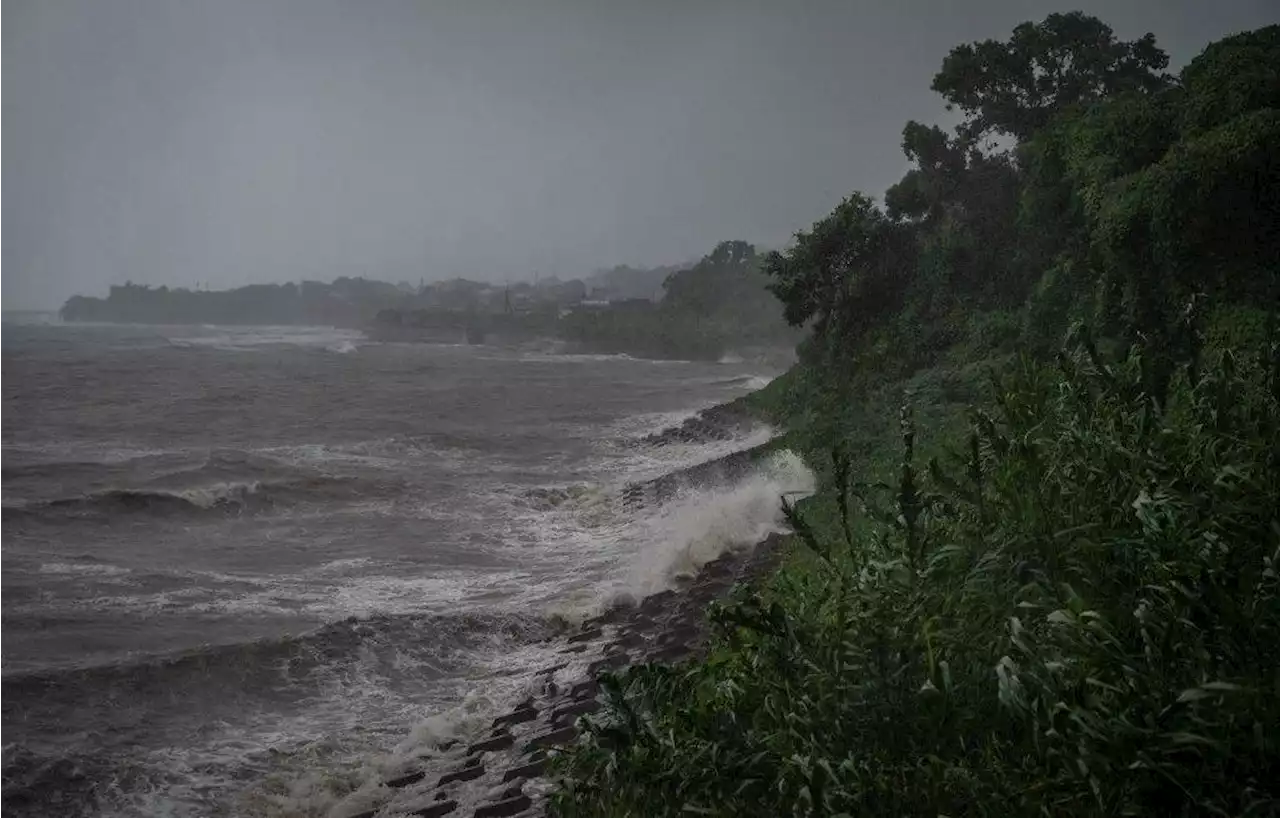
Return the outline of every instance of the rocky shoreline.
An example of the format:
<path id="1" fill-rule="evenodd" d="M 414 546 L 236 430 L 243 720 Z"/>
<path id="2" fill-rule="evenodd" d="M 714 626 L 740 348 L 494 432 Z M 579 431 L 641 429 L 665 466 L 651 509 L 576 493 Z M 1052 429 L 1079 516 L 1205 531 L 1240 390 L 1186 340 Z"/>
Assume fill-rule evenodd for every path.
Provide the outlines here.
<path id="1" fill-rule="evenodd" d="M 537 691 L 492 721 L 490 734 L 465 746 L 452 742 L 443 747 L 445 755 L 432 759 L 432 768 L 408 769 L 382 782 L 389 795 L 378 807 L 348 814 L 345 818 L 387 818 L 393 816 L 497 818 L 543 816 L 553 783 L 545 775 L 550 752 L 576 740 L 579 718 L 601 709 L 597 676 L 602 670 L 617 671 L 645 662 L 675 663 L 703 656 L 709 642 L 705 614 L 709 602 L 724 596 L 736 583 L 749 583 L 771 572 L 783 555 L 784 534 L 771 534 L 752 548 L 727 552 L 702 566 L 695 576 L 678 587 L 651 595 L 635 605 L 619 606 L 583 622 L 577 631 L 561 636 L 563 660 L 538 671 Z"/>

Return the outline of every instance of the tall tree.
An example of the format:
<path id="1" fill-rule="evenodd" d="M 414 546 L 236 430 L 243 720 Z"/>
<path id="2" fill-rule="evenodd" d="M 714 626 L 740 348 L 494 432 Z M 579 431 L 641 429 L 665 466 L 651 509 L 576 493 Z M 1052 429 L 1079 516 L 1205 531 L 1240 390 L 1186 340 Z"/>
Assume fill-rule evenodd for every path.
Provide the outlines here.
<path id="1" fill-rule="evenodd" d="M 1026 22 L 1017 26 L 1007 42 L 992 40 L 960 45 L 950 51 L 931 86 L 968 117 L 960 130 L 974 141 L 995 133 L 1025 140 L 1044 127 L 1054 115 L 1071 106 L 1127 90 L 1155 91 L 1167 86 L 1167 56 L 1149 33 L 1134 41 L 1117 41 L 1111 28 L 1100 20 L 1079 12 L 1051 15 L 1039 23 Z"/>
<path id="2" fill-rule="evenodd" d="M 834 327 L 836 336 L 851 338 L 861 336 L 870 325 L 898 308 L 914 250 L 909 229 L 888 219 L 869 197 L 856 192 L 848 197 L 825 218 L 814 224 L 810 231 L 797 232 L 793 246 L 785 253 L 771 252 L 765 256 L 761 267 L 773 280 L 768 289 L 783 302 L 785 320 L 794 327 L 813 322 L 814 335 L 823 336 Z"/>
<path id="3" fill-rule="evenodd" d="M 960 140 L 950 137 L 936 126 L 927 126 L 910 120 L 904 127 L 902 146 L 905 156 L 916 164 L 901 181 L 886 191 L 885 199 L 886 209 L 890 218 L 935 219 L 940 216 L 946 203 L 953 201 L 966 169 L 966 146 Z"/>

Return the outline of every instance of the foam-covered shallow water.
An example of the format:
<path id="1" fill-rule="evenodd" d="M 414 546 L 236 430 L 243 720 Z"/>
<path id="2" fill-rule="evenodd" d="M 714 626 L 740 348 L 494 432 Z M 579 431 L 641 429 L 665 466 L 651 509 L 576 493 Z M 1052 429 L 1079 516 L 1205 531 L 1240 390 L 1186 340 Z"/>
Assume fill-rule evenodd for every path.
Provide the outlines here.
<path id="1" fill-rule="evenodd" d="M 533 670 L 550 662 L 557 624 L 668 586 L 726 549 L 747 546 L 779 526 L 778 495 L 810 488 L 811 475 L 787 452 L 733 469 L 694 468 L 767 440 L 770 430 L 745 421 L 703 427 L 684 423 L 699 410 L 744 394 L 776 374 L 755 364 L 663 362 L 478 347 L 367 343 L 353 333 L 314 328 L 195 328 L 26 325 L 5 320 L 3 342 L 3 684 L 5 812 L 30 815 L 341 815 L 370 782 L 454 736 L 467 737 L 527 689 Z"/>

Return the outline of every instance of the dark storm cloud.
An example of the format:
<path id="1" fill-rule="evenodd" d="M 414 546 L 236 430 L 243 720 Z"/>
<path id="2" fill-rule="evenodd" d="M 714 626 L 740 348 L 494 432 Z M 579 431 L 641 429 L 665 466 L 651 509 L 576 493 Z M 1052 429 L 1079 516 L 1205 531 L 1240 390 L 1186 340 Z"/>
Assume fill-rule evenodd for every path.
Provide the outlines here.
<path id="1" fill-rule="evenodd" d="M 580 3 L 218 2 L 29 0 L 5 3 L 3 71 L 4 307 L 55 306 L 73 292 L 98 293 L 122 281 L 228 287 L 250 282 L 362 274 L 395 280 L 463 276 L 498 279 L 541 273 L 577 274 L 612 263 L 654 264 L 694 258 L 727 237 L 779 245 L 855 188 L 878 194 L 904 171 L 898 140 L 905 119 L 938 120 L 946 115 L 927 85 L 946 51 L 961 41 L 1006 35 L 1014 24 L 1065 8 L 1048 3 Z M 1152 30 L 1179 65 L 1214 38 L 1275 21 L 1269 3 L 1145 3 L 1090 8 L 1128 38 Z"/>

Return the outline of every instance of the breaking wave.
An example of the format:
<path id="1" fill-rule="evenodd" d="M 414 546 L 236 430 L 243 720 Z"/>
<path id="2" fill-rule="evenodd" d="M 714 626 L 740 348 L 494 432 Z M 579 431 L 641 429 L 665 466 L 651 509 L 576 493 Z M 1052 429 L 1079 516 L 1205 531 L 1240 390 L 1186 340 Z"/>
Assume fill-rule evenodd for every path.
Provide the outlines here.
<path id="1" fill-rule="evenodd" d="M 672 486 L 653 509 L 633 522 L 630 537 L 646 545 L 632 550 L 632 555 L 621 575 L 616 577 L 609 593 L 615 598 L 636 599 L 672 586 L 677 581 L 690 577 L 704 564 L 728 551 L 752 548 L 769 534 L 786 529 L 781 510 L 781 496 L 803 496 L 813 492 L 816 478 L 799 456 L 788 450 L 761 456 L 749 451 L 697 466 L 660 480 Z"/>
<path id="2" fill-rule="evenodd" d="M 97 462 L 80 460 L 28 463 L 4 468 L 5 482 L 40 482 L 56 488 L 80 485 L 84 492 L 67 496 L 4 499 L 3 518 L 17 520 L 35 517 L 78 516 L 110 517 L 120 515 L 177 516 L 187 514 L 245 514 L 308 502 L 333 502 L 348 498 L 378 496 L 398 486 L 395 478 L 333 474 L 321 464 L 288 457 L 272 457 L 235 450 L 221 450 L 209 452 L 158 452 Z"/>
<path id="3" fill-rule="evenodd" d="M 316 498 L 317 494 L 326 492 L 350 482 L 350 478 L 313 477 L 287 481 L 271 482 L 253 481 L 220 483 L 183 489 L 109 489 L 79 496 L 40 501 L 14 501 L 4 504 L 4 519 L 18 519 L 35 516 L 57 514 L 114 516 L 124 514 L 172 515 L 211 512 L 220 513 L 244 513 Z"/>
<path id="4" fill-rule="evenodd" d="M 464 674 L 485 656 L 517 652 L 555 633 L 554 624 L 533 614 L 421 614 L 344 619 L 303 634 L 224 645 L 97 666 L 5 674 L 3 680 L 4 718 L 53 729 L 70 711 L 91 722 L 100 737 L 94 754 L 73 747 L 6 745 L 3 752 L 4 813 L 58 816 L 93 815 L 206 814 L 212 806 L 202 788 L 244 790 L 245 783 L 292 770 L 298 782 L 319 769 L 330 775 L 367 764 L 375 746 L 394 740 L 425 703 L 439 701 L 441 678 Z M 173 731 L 166 744 L 179 750 L 139 757 L 130 748 L 140 733 L 153 742 L 159 729 Z"/>

